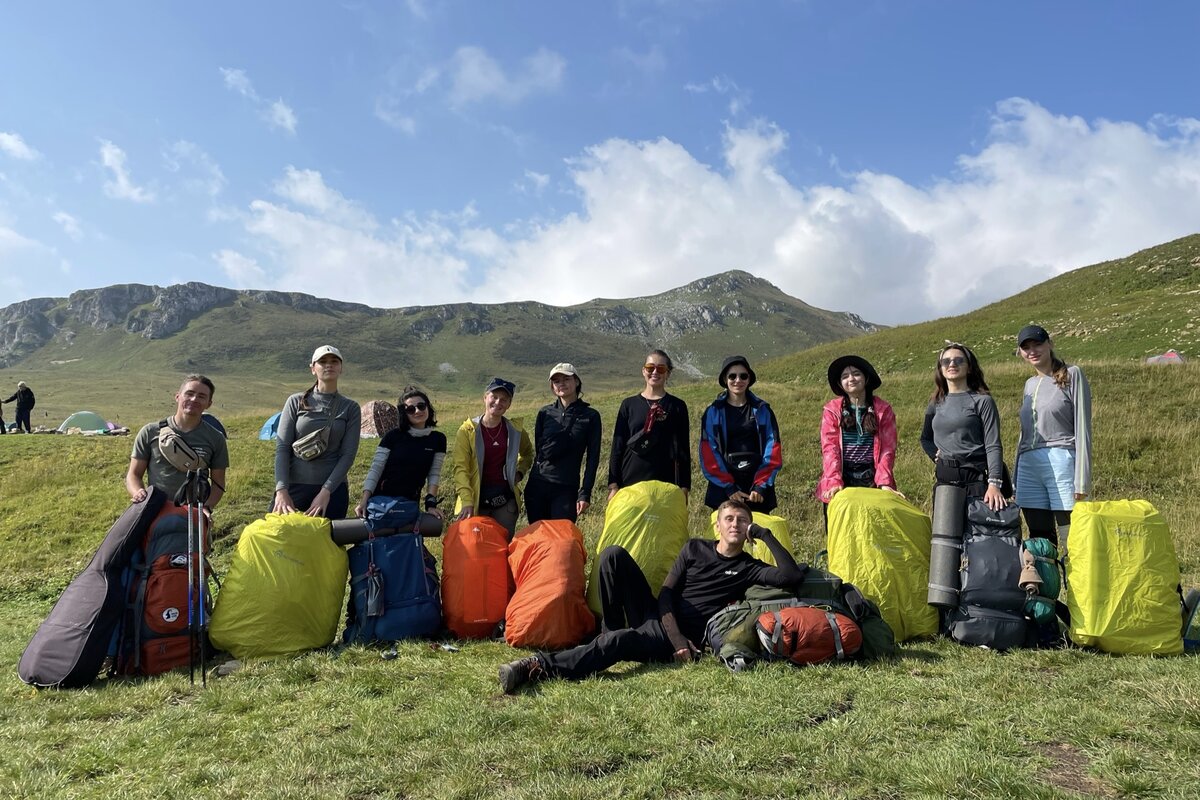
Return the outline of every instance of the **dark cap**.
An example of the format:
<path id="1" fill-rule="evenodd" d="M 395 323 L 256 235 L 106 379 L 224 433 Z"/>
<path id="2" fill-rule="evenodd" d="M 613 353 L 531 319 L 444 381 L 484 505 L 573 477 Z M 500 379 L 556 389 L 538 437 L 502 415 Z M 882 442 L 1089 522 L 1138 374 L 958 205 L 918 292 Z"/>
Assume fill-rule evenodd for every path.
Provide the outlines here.
<path id="1" fill-rule="evenodd" d="M 1027 325 L 1021 329 L 1017 337 L 1017 347 L 1021 346 L 1024 342 L 1032 339 L 1039 343 L 1047 342 L 1050 338 L 1050 334 L 1042 327 L 1037 325 Z"/>
<path id="2" fill-rule="evenodd" d="M 502 390 L 508 393 L 511 399 L 515 394 L 515 385 L 511 382 L 499 377 L 493 377 L 485 388 L 485 392 L 493 392 L 497 390 Z"/>
<path id="3" fill-rule="evenodd" d="M 727 388 L 727 383 L 726 374 L 730 367 L 736 364 L 742 364 L 746 369 L 749 374 L 749 378 L 747 388 L 753 386 L 756 381 L 756 375 L 745 356 L 739 355 L 734 355 L 726 358 L 722 364 L 718 377 L 719 385 L 723 388 Z"/>
<path id="4" fill-rule="evenodd" d="M 844 396 L 846 392 L 841 385 L 841 376 L 846 367 L 852 366 L 860 370 L 866 378 L 866 392 L 872 393 L 881 386 L 882 381 L 872 365 L 862 357 L 855 355 L 846 355 L 834 360 L 828 368 L 828 381 L 831 389 L 835 395 Z"/>

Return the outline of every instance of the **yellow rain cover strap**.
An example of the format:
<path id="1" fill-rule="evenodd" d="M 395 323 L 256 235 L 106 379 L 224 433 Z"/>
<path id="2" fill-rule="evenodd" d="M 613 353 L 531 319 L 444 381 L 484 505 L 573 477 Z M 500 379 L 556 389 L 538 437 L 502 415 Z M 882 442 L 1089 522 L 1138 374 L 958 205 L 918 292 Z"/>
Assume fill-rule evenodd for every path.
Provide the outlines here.
<path id="1" fill-rule="evenodd" d="M 606 508 L 604 528 L 593 554 L 588 590 L 588 604 L 594 613 L 601 614 L 598 578 L 599 556 L 607 546 L 619 545 L 629 552 L 644 574 L 652 592 L 656 595 L 683 546 L 689 538 L 687 509 L 682 490 L 673 484 L 656 481 L 646 481 L 620 489 Z"/>
<path id="2" fill-rule="evenodd" d="M 789 526 L 785 518 L 755 511 L 752 515 L 753 523 L 770 530 L 781 545 L 788 551 L 793 553 Z M 754 558 L 774 566 L 778 566 L 774 557 L 765 543 L 755 540 L 746 549 Z M 717 527 L 717 512 L 713 511 L 710 517 L 712 527 L 711 532 L 713 540 L 719 540 L 719 533 Z"/>
<path id="3" fill-rule="evenodd" d="M 1066 568 L 1071 639 L 1081 646 L 1092 646 L 1110 653 L 1129 654 L 1178 655 L 1183 651 L 1178 590 L 1180 572 L 1168 525 L 1152 504 L 1144 500 L 1099 501 L 1075 503 L 1067 545 Z"/>
<path id="4" fill-rule="evenodd" d="M 240 659 L 283 655 L 326 646 L 332 642 L 338 629 L 348 573 L 348 558 L 345 550 L 331 541 L 328 519 L 294 513 L 286 515 L 268 514 L 265 519 L 252 522 L 242 531 L 229 571 L 221 587 L 210 624 L 210 638 L 215 646 Z"/>
<path id="5" fill-rule="evenodd" d="M 931 520 L 921 509 L 895 494 L 886 490 L 854 487 L 840 490 L 828 505 L 828 570 L 856 587 L 879 606 L 881 614 L 900 641 L 937 634 L 938 612 L 927 604 L 931 542 Z"/>

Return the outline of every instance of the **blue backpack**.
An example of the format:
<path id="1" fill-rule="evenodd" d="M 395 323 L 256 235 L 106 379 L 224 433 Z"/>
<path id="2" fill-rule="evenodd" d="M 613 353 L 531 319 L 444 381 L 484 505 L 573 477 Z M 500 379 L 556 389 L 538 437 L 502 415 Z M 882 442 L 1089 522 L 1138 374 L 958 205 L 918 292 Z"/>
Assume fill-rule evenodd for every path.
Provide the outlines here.
<path id="1" fill-rule="evenodd" d="M 387 642 L 434 635 L 442 628 L 442 619 L 438 577 L 434 558 L 425 548 L 419 534 L 396 534 L 378 538 L 373 537 L 351 548 L 348 553 L 351 581 L 352 622 L 348 624 L 342 638 L 347 643 Z"/>
<path id="2" fill-rule="evenodd" d="M 376 495 L 368 500 L 365 519 L 369 531 L 392 530 L 410 532 L 414 530 L 420 515 L 420 508 L 416 502 L 402 497 L 392 497 Z"/>

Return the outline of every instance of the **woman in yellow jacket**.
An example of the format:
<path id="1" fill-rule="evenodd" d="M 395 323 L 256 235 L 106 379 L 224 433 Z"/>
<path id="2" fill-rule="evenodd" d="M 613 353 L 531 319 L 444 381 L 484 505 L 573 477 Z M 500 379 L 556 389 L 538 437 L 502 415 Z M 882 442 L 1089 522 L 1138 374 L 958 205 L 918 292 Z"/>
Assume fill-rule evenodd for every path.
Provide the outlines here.
<path id="1" fill-rule="evenodd" d="M 453 471 L 457 496 L 456 510 L 458 519 L 479 515 L 491 516 L 508 530 L 510 539 L 514 533 L 520 509 L 518 485 L 529 470 L 533 459 L 533 450 L 529 437 L 521 427 L 504 416 L 511 403 L 515 388 L 514 384 L 501 378 L 493 378 L 485 389 L 483 414 L 463 422 L 457 433 L 453 449 Z"/>

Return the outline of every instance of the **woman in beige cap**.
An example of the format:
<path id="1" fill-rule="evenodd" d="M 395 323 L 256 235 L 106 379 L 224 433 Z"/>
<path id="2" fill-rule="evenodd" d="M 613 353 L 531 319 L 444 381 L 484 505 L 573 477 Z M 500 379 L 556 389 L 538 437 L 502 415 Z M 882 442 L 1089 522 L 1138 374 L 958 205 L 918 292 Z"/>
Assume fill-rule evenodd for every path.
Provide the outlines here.
<path id="1" fill-rule="evenodd" d="M 599 413 L 581 398 L 582 382 L 574 365 L 563 361 L 553 367 L 549 376 L 549 385 L 557 400 L 539 410 L 536 420 L 534 435 L 535 462 L 524 495 L 528 519 L 531 524 L 543 519 L 568 519 L 573 522 L 589 507 L 599 461 L 601 438 L 601 419 Z M 582 484 L 580 480 L 581 464 L 583 468 Z"/>
<path id="2" fill-rule="evenodd" d="M 338 383 L 343 367 L 342 353 L 334 346 L 324 345 L 314 350 L 309 367 L 316 381 L 307 391 L 291 395 L 285 403 L 279 420 L 275 464 L 275 491 L 272 508 L 275 513 L 303 512 L 310 515 L 343 520 L 349 507 L 349 496 L 346 478 L 357 453 L 360 439 L 361 412 L 358 403 L 338 393 Z"/>

